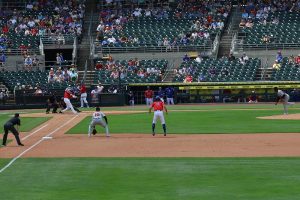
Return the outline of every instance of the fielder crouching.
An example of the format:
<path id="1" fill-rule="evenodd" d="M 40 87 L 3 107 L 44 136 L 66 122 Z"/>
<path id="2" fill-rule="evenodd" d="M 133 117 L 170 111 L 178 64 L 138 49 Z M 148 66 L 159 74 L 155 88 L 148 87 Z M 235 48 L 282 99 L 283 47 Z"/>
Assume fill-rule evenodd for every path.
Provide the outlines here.
<path id="1" fill-rule="evenodd" d="M 106 136 L 108 137 L 110 136 L 108 126 L 108 121 L 106 115 L 102 112 L 101 112 L 99 107 L 96 107 L 96 112 L 93 113 L 92 120 L 89 126 L 89 130 L 88 135 L 90 138 L 91 134 L 94 134 L 94 136 L 97 132 L 95 126 L 98 125 L 99 125 L 105 128 L 106 132 Z"/>

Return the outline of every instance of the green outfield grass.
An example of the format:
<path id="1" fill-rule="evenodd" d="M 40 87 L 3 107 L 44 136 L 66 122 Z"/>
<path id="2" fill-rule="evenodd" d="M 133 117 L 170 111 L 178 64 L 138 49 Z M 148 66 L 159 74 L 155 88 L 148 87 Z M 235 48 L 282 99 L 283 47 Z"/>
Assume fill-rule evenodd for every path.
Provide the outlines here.
<path id="1" fill-rule="evenodd" d="M 225 106 L 174 106 L 170 107 L 169 115 L 165 115 L 167 125 L 168 133 L 184 134 L 187 133 L 193 134 L 202 133 L 272 133 L 277 132 L 281 133 L 292 132 L 300 132 L 300 125 L 299 120 L 268 120 L 258 119 L 255 117 L 264 116 L 277 115 L 282 114 L 282 107 L 274 107 L 274 105 L 257 105 L 251 106 L 241 105 L 231 106 L 227 105 Z M 151 133 L 151 126 L 153 115 L 153 113 L 150 114 L 146 113 L 146 108 L 144 113 L 132 114 L 108 115 L 110 131 L 112 133 Z M 88 127 L 92 117 L 87 117 L 66 133 L 71 134 L 78 134 L 87 133 Z M 290 114 L 300 112 L 297 107 L 293 107 L 289 111 Z M 159 120 L 156 129 L 158 133 L 162 133 L 162 129 Z M 99 132 L 104 132 L 103 128 L 98 127 Z M 197 112 L 183 111 L 185 110 L 193 110 Z M 246 110 L 238 110 L 240 109 L 248 109 Z"/>
<path id="2" fill-rule="evenodd" d="M 29 131 L 50 119 L 50 117 L 35 117 L 37 118 L 29 117 L 22 117 L 22 115 L 20 115 L 21 123 L 20 130 L 21 132 L 25 132 Z M 3 126 L 11 117 L 12 119 L 13 113 L 8 113 L 6 114 L 1 114 L 0 117 L 0 133 L 3 133 Z"/>
<path id="3" fill-rule="evenodd" d="M 198 200 L 231 200 L 236 199 L 275 200 L 287 200 L 300 199 L 300 158 L 122 158 L 109 158 L 105 159 L 95 158 L 35 159 L 20 159 L 0 175 L 0 186 L 1 199 L 18 200 L 36 200 L 40 199 L 47 200 L 101 199 L 112 200 Z M 0 160 L 2 165 L 9 160 Z"/>

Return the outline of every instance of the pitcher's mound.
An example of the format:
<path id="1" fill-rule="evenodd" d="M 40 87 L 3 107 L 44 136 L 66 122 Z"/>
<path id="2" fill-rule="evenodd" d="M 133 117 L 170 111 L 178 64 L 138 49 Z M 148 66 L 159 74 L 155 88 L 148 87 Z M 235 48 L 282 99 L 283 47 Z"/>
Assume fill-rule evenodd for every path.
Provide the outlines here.
<path id="1" fill-rule="evenodd" d="M 300 114 L 290 114 L 286 115 L 276 115 L 270 116 L 258 117 L 256 118 L 263 119 L 276 119 L 291 120 L 300 120 Z"/>

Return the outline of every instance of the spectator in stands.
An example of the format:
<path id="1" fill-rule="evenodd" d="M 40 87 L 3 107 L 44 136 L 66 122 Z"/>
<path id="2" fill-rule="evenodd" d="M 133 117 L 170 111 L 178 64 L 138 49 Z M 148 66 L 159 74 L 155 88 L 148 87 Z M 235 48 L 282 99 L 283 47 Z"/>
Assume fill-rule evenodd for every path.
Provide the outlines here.
<path id="1" fill-rule="evenodd" d="M 230 53 L 228 59 L 228 61 L 234 61 L 236 59 L 234 55 L 232 54 L 234 53 Z"/>
<path id="2" fill-rule="evenodd" d="M 270 43 L 270 37 L 268 35 L 264 35 L 261 40 L 262 40 L 262 42 L 266 44 L 269 43 Z"/>
<path id="3" fill-rule="evenodd" d="M 117 70 L 113 70 L 111 73 L 110 78 L 115 79 L 117 79 L 119 76 L 119 74 Z"/>
<path id="4" fill-rule="evenodd" d="M 185 83 L 190 83 L 194 80 L 193 79 L 192 75 L 189 74 L 185 77 L 184 82 Z"/>
<path id="5" fill-rule="evenodd" d="M 0 56 L 0 66 L 3 66 L 1 67 L 5 66 L 6 61 L 6 57 L 3 51 Z"/>
<path id="6" fill-rule="evenodd" d="M 96 70 L 100 70 L 104 68 L 104 66 L 101 61 L 97 61 L 95 68 Z"/>
<path id="7" fill-rule="evenodd" d="M 245 54 L 247 53 L 243 53 L 243 55 L 239 60 L 241 64 L 245 65 L 248 60 L 249 62 L 249 57 Z"/>
<path id="8" fill-rule="evenodd" d="M 33 63 L 32 59 L 29 55 L 25 58 L 24 63 L 25 70 L 30 71 L 32 70 Z"/>
<path id="9" fill-rule="evenodd" d="M 75 70 L 76 69 L 72 69 L 70 73 L 70 77 L 72 82 L 77 82 L 78 78 L 78 74 L 77 73 Z"/>
<path id="10" fill-rule="evenodd" d="M 295 63 L 295 59 L 293 55 L 292 55 L 288 57 L 288 64 L 294 64 Z"/>
<path id="11" fill-rule="evenodd" d="M 185 62 L 187 62 L 191 59 L 190 58 L 186 53 L 183 58 L 184 63 Z"/>
<path id="12" fill-rule="evenodd" d="M 245 25 L 246 28 L 252 28 L 253 26 L 254 25 L 252 20 L 250 19 L 248 19 Z"/>
<path id="13" fill-rule="evenodd" d="M 282 63 L 283 59 L 283 57 L 281 51 L 278 51 L 276 57 L 276 61 L 277 59 L 278 63 Z"/>
<path id="14" fill-rule="evenodd" d="M 240 29 L 241 28 L 245 28 L 246 24 L 245 18 L 244 20 L 243 18 L 239 24 Z"/>
<path id="15" fill-rule="evenodd" d="M 63 75 L 62 73 L 64 82 L 69 82 L 71 80 L 70 73 L 67 68 L 64 68 Z"/>
<path id="16" fill-rule="evenodd" d="M 163 45 L 166 49 L 166 53 L 168 50 L 171 50 L 171 45 L 169 40 L 166 36 L 163 41 Z"/>
<path id="17" fill-rule="evenodd" d="M 56 56 L 56 63 L 59 67 L 60 66 L 62 65 L 62 61 L 59 53 L 57 53 Z"/>
<path id="18" fill-rule="evenodd" d="M 298 64 L 299 66 L 300 62 L 300 54 L 296 57 L 295 58 L 295 64 Z"/>
<path id="19" fill-rule="evenodd" d="M 44 93 L 43 92 L 40 87 L 37 87 L 34 93 L 36 96 L 40 96 Z"/>
<path id="20" fill-rule="evenodd" d="M 64 46 L 65 42 L 65 39 L 63 34 L 61 33 L 59 33 L 57 37 L 57 44 L 61 45 L 62 43 Z"/>
<path id="21" fill-rule="evenodd" d="M 229 71 L 226 67 L 221 70 L 221 74 L 223 77 L 227 77 L 229 75 Z"/>
<path id="22" fill-rule="evenodd" d="M 195 62 L 200 63 L 204 60 L 203 59 L 199 53 L 195 60 Z"/>
<path id="23" fill-rule="evenodd" d="M 19 46 L 20 51 L 21 49 L 22 54 L 25 54 L 27 51 L 27 46 L 23 44 L 25 43 L 20 43 L 22 44 Z"/>
<path id="24" fill-rule="evenodd" d="M 213 77 L 216 75 L 216 68 L 214 66 L 210 66 L 212 67 L 209 67 L 208 71 L 210 76 Z"/>
<path id="25" fill-rule="evenodd" d="M 67 63 L 66 62 L 66 60 L 64 58 L 62 53 L 60 53 L 59 56 L 60 56 L 61 64 Z"/>
<path id="26" fill-rule="evenodd" d="M 203 73 L 200 73 L 198 77 L 198 82 L 205 82 L 205 77 Z"/>
<path id="27" fill-rule="evenodd" d="M 33 66 L 34 66 L 38 67 L 40 63 L 39 64 L 39 60 L 36 54 L 34 54 L 32 61 L 33 62 Z"/>
<path id="28" fill-rule="evenodd" d="M 278 70 L 281 68 L 281 64 L 277 61 L 279 60 L 275 60 L 275 62 L 272 67 L 273 69 Z"/>

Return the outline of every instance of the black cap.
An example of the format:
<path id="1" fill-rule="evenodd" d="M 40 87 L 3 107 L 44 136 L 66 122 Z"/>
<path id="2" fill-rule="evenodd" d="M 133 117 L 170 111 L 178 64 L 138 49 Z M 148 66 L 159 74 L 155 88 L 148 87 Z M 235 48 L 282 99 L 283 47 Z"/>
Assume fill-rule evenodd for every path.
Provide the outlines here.
<path id="1" fill-rule="evenodd" d="M 100 107 L 96 107 L 96 111 L 100 111 Z"/>
<path id="2" fill-rule="evenodd" d="M 19 113 L 15 113 L 14 117 L 15 115 L 15 117 L 19 117 Z"/>

